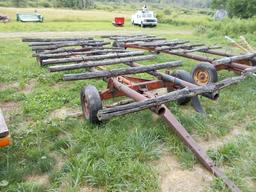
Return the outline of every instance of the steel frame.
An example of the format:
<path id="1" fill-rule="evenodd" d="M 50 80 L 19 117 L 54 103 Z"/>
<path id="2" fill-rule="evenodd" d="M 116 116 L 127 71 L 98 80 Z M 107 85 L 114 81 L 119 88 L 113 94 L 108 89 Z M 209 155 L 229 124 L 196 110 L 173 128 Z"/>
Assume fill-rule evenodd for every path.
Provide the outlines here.
<path id="1" fill-rule="evenodd" d="M 185 87 L 192 88 L 199 88 L 199 86 L 190 83 L 169 75 L 155 71 L 149 71 L 148 73 L 154 76 L 158 77 L 158 80 L 150 80 L 127 76 L 117 76 L 113 77 L 103 78 L 107 83 L 107 89 L 100 92 L 100 96 L 102 100 L 107 100 L 116 97 L 126 96 L 136 102 L 142 102 L 149 101 L 154 98 L 158 98 L 157 94 L 154 94 L 150 91 L 156 90 L 162 88 L 173 88 L 174 90 L 178 90 Z M 193 151 L 203 165 L 212 173 L 216 176 L 222 179 L 223 181 L 232 192 L 240 192 L 239 188 L 230 180 L 229 180 L 221 170 L 215 166 L 214 162 L 210 159 L 201 147 L 196 144 L 196 143 L 187 131 L 166 106 L 161 104 L 162 105 L 155 105 L 149 108 L 151 111 L 161 116 L 173 131 L 174 130 L 184 143 L 186 145 Z M 137 67 L 141 66 L 140 64 L 133 62 L 128 62 L 127 65 L 131 67 Z M 95 68 L 89 68 L 89 70 L 93 72 L 106 71 L 106 69 L 100 67 L 101 71 Z M 105 119 L 99 115 L 100 111 L 99 110 L 98 116 L 99 120 Z M 108 106 L 109 109 L 117 108 L 118 106 L 112 108 Z M 70 75 L 65 75 L 64 80 L 65 78 Z M 195 98 L 197 98 L 197 94 L 195 94 Z M 202 92 L 205 93 L 210 93 L 208 92 Z M 216 90 L 213 91 L 216 92 Z"/>
<path id="2" fill-rule="evenodd" d="M 104 100 L 120 96 L 126 96 L 130 98 L 136 102 L 144 102 L 154 98 L 158 97 L 158 95 L 151 92 L 153 90 L 165 87 L 172 87 L 177 89 L 181 85 L 189 85 L 194 88 L 196 86 L 187 82 L 182 83 L 183 81 L 179 79 L 175 78 L 174 81 L 152 80 L 148 80 L 128 77 L 126 76 L 122 76 L 120 77 L 113 77 L 104 80 L 108 82 L 108 89 L 100 92 L 101 98 Z M 151 111 L 162 117 L 167 124 L 179 137 L 183 142 L 196 156 L 199 160 L 206 168 L 209 171 L 217 177 L 223 180 L 227 187 L 233 192 L 238 192 L 241 190 L 217 167 L 216 167 L 214 163 L 208 156 L 204 151 L 195 141 L 183 126 L 176 118 L 172 113 L 167 107 L 167 106 L 162 104 L 150 108 Z M 175 83 L 175 79 L 182 82 L 178 84 Z"/>
<path id="3" fill-rule="evenodd" d="M 183 142 L 197 157 L 206 168 L 217 177 L 221 178 L 231 192 L 240 192 L 239 188 L 221 171 L 207 155 L 202 148 L 198 145 L 187 131 L 166 106 L 167 102 L 176 100 L 183 97 L 191 97 L 193 102 L 200 107 L 200 103 L 197 96 L 202 95 L 210 99 L 217 99 L 219 90 L 243 80 L 248 76 L 256 72 L 256 68 L 250 68 L 243 64 L 235 61 L 244 61 L 244 59 L 230 57 L 225 60 L 211 60 L 191 54 L 192 50 L 203 51 L 212 50 L 204 48 L 204 49 L 194 48 L 202 45 L 193 45 L 192 48 L 181 54 L 177 50 L 175 53 L 164 50 L 160 52 L 192 58 L 196 60 L 205 61 L 215 63 L 218 69 L 232 69 L 233 71 L 241 73 L 241 76 L 234 78 L 229 78 L 215 84 L 204 86 L 199 86 L 171 75 L 157 71 L 166 67 L 176 67 L 180 65 L 180 62 L 171 62 L 163 64 L 157 64 L 145 67 L 137 63 L 139 61 L 152 59 L 154 56 L 150 55 L 133 57 L 135 54 L 120 58 L 120 53 L 110 59 L 92 60 L 83 62 L 78 58 L 65 60 L 65 62 L 60 66 L 61 60 L 51 62 L 48 60 L 46 65 L 50 65 L 49 70 L 53 72 L 76 69 L 88 69 L 90 72 L 78 74 L 70 74 L 64 75 L 64 80 L 80 80 L 100 78 L 107 82 L 107 89 L 103 90 L 99 92 L 101 100 L 107 100 L 116 97 L 126 96 L 130 99 L 111 106 L 106 106 L 106 108 L 98 111 L 97 116 L 99 120 L 105 120 L 109 118 L 147 109 L 163 118 L 167 124 L 180 138 Z M 152 36 L 139 35 L 135 37 L 127 36 L 125 38 L 117 36 L 104 36 L 108 38 L 124 43 L 125 47 L 143 49 L 156 52 L 156 47 L 141 46 L 135 45 L 133 40 L 149 44 L 158 41 L 162 41 L 165 39 Z M 119 70 L 108 70 L 101 66 L 119 64 L 122 63 L 128 66 L 127 70 L 123 69 Z M 158 79 L 155 80 L 138 78 L 129 75 L 138 73 L 147 73 Z M 162 96 L 152 92 L 162 88 L 172 88 L 173 91 Z M 65 48 L 60 50 L 57 45 L 55 49 L 37 54 L 51 54 L 67 52 Z M 165 45 L 186 46 L 187 41 L 181 42 L 165 42 Z M 109 58 L 108 53 L 100 52 L 94 52 L 94 59 L 99 55 L 99 58 Z M 97 46 L 85 50 L 86 52 L 105 49 Z M 117 48 L 112 51 L 122 52 L 123 49 Z M 71 58 L 72 54 L 67 54 L 63 58 Z M 67 65 L 66 62 L 79 62 Z M 81 53 L 81 56 L 87 56 L 87 53 Z M 41 39 L 36 42 L 46 42 Z M 132 42 L 129 46 L 127 42 Z M 224 52 L 219 54 L 224 56 Z M 79 57 L 78 53 L 75 57 Z M 58 56 L 54 58 L 62 58 Z M 51 40 L 46 41 L 51 43 Z M 101 45 L 105 44 L 102 41 Z M 101 75 L 99 77 L 99 71 Z"/>

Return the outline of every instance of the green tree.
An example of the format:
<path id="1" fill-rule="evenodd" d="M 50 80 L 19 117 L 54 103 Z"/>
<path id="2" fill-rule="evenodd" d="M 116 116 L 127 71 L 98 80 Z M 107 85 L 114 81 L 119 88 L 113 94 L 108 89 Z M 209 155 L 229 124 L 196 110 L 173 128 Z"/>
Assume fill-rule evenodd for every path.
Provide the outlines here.
<path id="1" fill-rule="evenodd" d="M 211 6 L 214 10 L 215 9 L 225 8 L 227 4 L 228 0 L 213 0 L 211 4 Z"/>
<path id="2" fill-rule="evenodd" d="M 60 7 L 66 7 L 80 9 L 92 8 L 94 5 L 94 4 L 93 0 L 57 0 L 57 5 Z"/>
<path id="3" fill-rule="evenodd" d="M 248 18 L 252 17 L 256 15 L 256 0 L 228 0 L 227 7 L 228 12 L 231 17 Z"/>
<path id="4" fill-rule="evenodd" d="M 25 0 L 13 0 L 13 3 L 15 7 L 22 7 L 26 6 L 27 1 Z"/>
<path id="5" fill-rule="evenodd" d="M 252 17 L 256 15 L 256 0 L 213 0 L 211 6 L 213 8 L 217 9 L 221 8 L 225 8 L 228 12 L 230 17 L 248 18 Z"/>

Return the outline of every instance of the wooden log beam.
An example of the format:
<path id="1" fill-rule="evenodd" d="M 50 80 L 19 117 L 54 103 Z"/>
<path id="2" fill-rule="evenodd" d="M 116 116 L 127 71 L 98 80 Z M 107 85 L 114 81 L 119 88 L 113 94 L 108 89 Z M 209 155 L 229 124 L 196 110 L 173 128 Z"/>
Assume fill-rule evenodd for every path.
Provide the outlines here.
<path id="1" fill-rule="evenodd" d="M 203 44 L 194 44 L 190 45 L 181 45 L 175 46 L 177 45 L 173 46 L 170 46 L 156 47 L 155 50 L 158 51 L 172 50 L 177 49 L 192 49 L 196 47 L 200 47 L 205 45 Z"/>
<path id="2" fill-rule="evenodd" d="M 42 54 L 54 54 L 68 52 L 78 52 L 83 51 L 98 50 L 112 49 L 115 50 L 119 49 L 120 51 L 120 48 L 104 47 L 100 46 L 102 47 L 85 46 L 82 47 L 84 48 L 59 48 L 55 50 L 46 50 L 42 52 L 33 54 L 35 56 L 40 56 Z"/>
<path id="3" fill-rule="evenodd" d="M 191 88 L 198 87 L 198 86 L 194 84 L 180 79 L 170 75 L 156 71 L 151 71 L 147 72 L 147 73 L 159 79 L 160 80 L 168 82 L 175 83 L 177 85 L 178 85 L 183 88 L 183 87 L 187 87 Z M 139 67 L 143 65 L 137 63 L 131 62 L 129 63 L 125 63 L 131 67 Z"/>
<path id="4" fill-rule="evenodd" d="M 127 42 L 125 43 L 129 42 L 142 41 L 148 42 L 147 41 L 165 40 L 165 38 L 155 37 L 146 38 L 142 37 L 137 37 L 139 38 L 135 38 L 121 39 L 116 41 L 121 42 Z"/>
<path id="5" fill-rule="evenodd" d="M 106 120 L 116 116 L 119 116 L 135 112 L 154 107 L 159 106 L 168 102 L 177 100 L 178 99 L 185 97 L 191 97 L 203 94 L 204 93 L 209 93 L 217 91 L 226 87 L 240 82 L 245 79 L 245 76 L 238 76 L 240 77 L 235 77 L 226 79 L 215 84 L 193 88 L 186 88 L 172 92 L 168 93 L 165 95 L 151 99 L 145 101 L 137 102 L 130 104 L 125 105 L 107 109 L 99 110 L 98 115 L 99 120 Z"/>
<path id="6" fill-rule="evenodd" d="M 183 44 L 189 43 L 189 41 L 179 40 L 176 40 L 172 41 L 164 41 L 160 42 L 162 41 L 158 42 L 159 41 L 146 43 L 142 42 L 144 43 L 139 43 L 139 45 L 147 47 L 151 47 L 166 46 L 171 46 Z"/>
<path id="7" fill-rule="evenodd" d="M 64 47 L 77 46 L 92 46 L 94 47 L 106 45 L 110 44 L 109 42 L 95 41 L 81 41 L 77 42 L 65 43 L 61 44 L 48 46 L 36 46 L 32 47 L 32 51 L 38 51 L 51 50 L 60 48 Z"/>
<path id="8" fill-rule="evenodd" d="M 42 54 L 54 54 L 68 52 L 74 52 L 85 51 L 89 51 L 95 48 L 91 46 L 85 46 L 81 48 L 60 48 L 53 50 L 45 50 L 41 52 L 33 53 L 33 57 L 34 56 L 36 57 L 41 55 Z M 99 47 L 96 49 L 100 49 L 103 47 Z"/>
<path id="9" fill-rule="evenodd" d="M 100 36 L 103 38 L 107 38 L 113 40 L 121 40 L 135 38 L 154 38 L 157 36 L 151 35 L 129 35 L 125 36 L 124 34 L 124 36 L 120 36 L 116 35 L 117 36 Z"/>
<path id="10" fill-rule="evenodd" d="M 161 43 L 148 42 L 150 43 L 144 42 L 138 42 L 126 43 L 125 46 L 137 46 L 143 48 L 152 48 L 168 46 L 168 47 L 172 46 L 183 45 L 189 42 L 187 41 L 175 41 L 171 42 L 172 41 L 168 42 L 164 42 L 160 44 Z"/>
<path id="11" fill-rule="evenodd" d="M 164 51 L 164 53 L 169 54 L 175 55 L 177 56 L 184 57 L 189 59 L 196 60 L 202 62 L 207 62 L 212 63 L 214 60 L 210 58 L 203 56 L 195 54 L 189 53 L 178 53 L 174 51 Z"/>
<path id="12" fill-rule="evenodd" d="M 49 67 L 49 71 L 52 72 L 64 71 L 69 70 L 77 69 L 94 67 L 108 65 L 123 63 L 130 62 L 140 61 L 153 59 L 156 56 L 154 55 L 148 55 L 144 56 L 130 57 L 115 59 L 108 59 L 101 61 L 92 61 L 84 62 L 77 64 L 62 65 L 54 66 Z"/>
<path id="13" fill-rule="evenodd" d="M 145 36 L 145 34 L 137 34 L 133 35 L 103 35 L 99 37 L 104 38 L 125 38 L 129 37 L 129 38 L 137 36 Z"/>
<path id="14" fill-rule="evenodd" d="M 236 56 L 221 58 L 223 59 L 218 59 L 213 61 L 212 64 L 216 66 L 217 65 L 229 64 L 230 63 L 239 61 L 244 60 L 249 60 L 255 57 L 256 57 L 256 53 L 248 53 L 248 54 Z"/>
<path id="15" fill-rule="evenodd" d="M 148 38 L 158 38 L 158 37 L 151 35 L 139 35 L 137 36 L 130 36 L 124 37 L 125 36 L 116 37 L 109 38 L 112 40 L 118 40 L 116 41 L 123 40 L 129 40 L 133 38 L 139 39 L 138 38 L 142 39 L 143 37 L 143 39 Z"/>
<path id="16" fill-rule="evenodd" d="M 49 42 L 56 41 L 54 42 L 59 41 L 80 41 L 89 40 L 93 40 L 93 38 L 87 37 L 85 38 L 24 38 L 23 37 L 22 42 Z"/>
<path id="17" fill-rule="evenodd" d="M 102 78 L 115 77 L 123 75 L 127 75 L 140 73 L 152 71 L 161 69 L 165 69 L 173 67 L 181 66 L 182 62 L 180 61 L 176 61 L 174 62 L 170 62 L 158 64 L 130 68 L 126 68 L 116 69 L 109 71 L 88 72 L 87 73 L 73 74 L 64 75 L 64 80 L 66 81 L 77 80 L 81 80 L 98 78 Z"/>
<path id="18" fill-rule="evenodd" d="M 82 42 L 81 40 L 76 40 L 72 41 L 60 41 L 44 42 L 35 42 L 29 43 L 27 44 L 31 47 L 44 46 L 51 46 L 63 44 L 67 44 L 71 43 Z M 89 41 L 93 41 L 91 40 L 86 40 Z"/>
<path id="19" fill-rule="evenodd" d="M 58 64 L 63 63 L 63 64 L 66 63 L 78 62 L 93 61 L 107 59 L 114 58 L 118 58 L 132 56 L 144 55 L 144 51 L 130 51 L 132 52 L 118 53 L 114 53 L 102 55 L 87 56 L 85 55 L 86 56 L 73 57 L 69 58 L 53 59 L 44 60 L 42 61 L 42 65 Z"/>
<path id="20" fill-rule="evenodd" d="M 123 49 L 119 50 L 111 49 L 105 49 L 99 50 L 98 49 L 91 51 L 89 51 L 85 50 L 87 51 L 75 52 L 66 52 L 51 54 L 43 54 L 45 53 L 39 54 L 34 54 L 33 56 L 41 58 L 42 60 L 49 59 L 60 58 L 64 58 L 72 56 L 81 55 L 89 55 L 100 54 L 115 53 L 119 53 L 128 52 L 128 51 Z"/>
<path id="21" fill-rule="evenodd" d="M 67 47 L 70 46 L 80 46 L 85 45 L 85 46 L 89 44 L 97 43 L 101 43 L 105 41 L 103 41 L 87 40 L 85 41 L 80 41 L 72 42 L 74 41 L 68 42 L 64 42 L 66 43 L 61 42 L 60 44 L 53 45 L 37 46 L 33 46 L 31 47 L 33 51 L 34 50 L 48 50 L 60 48 L 67 46 Z"/>
<path id="22" fill-rule="evenodd" d="M 197 52 L 204 51 L 212 49 L 218 49 L 222 47 L 216 46 L 211 47 L 203 46 L 205 47 L 200 47 L 188 50 L 172 51 L 175 53 L 182 53 L 180 54 L 188 53 Z"/>
<path id="23" fill-rule="evenodd" d="M 223 50 L 221 51 L 220 49 L 219 51 L 215 50 L 202 50 L 201 52 L 210 54 L 215 55 L 226 57 L 231 57 L 236 55 L 232 54 L 227 53 Z"/>
<path id="24" fill-rule="evenodd" d="M 255 74 L 256 72 L 256 67 L 250 67 L 246 69 L 242 72 L 245 76 L 246 75 Z"/>

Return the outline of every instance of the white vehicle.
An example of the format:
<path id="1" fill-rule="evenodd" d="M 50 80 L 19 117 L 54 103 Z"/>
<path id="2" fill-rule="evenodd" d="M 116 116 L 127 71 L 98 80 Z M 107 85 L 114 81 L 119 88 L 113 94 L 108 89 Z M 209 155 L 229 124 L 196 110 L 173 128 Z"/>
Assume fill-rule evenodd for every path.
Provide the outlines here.
<path id="1" fill-rule="evenodd" d="M 131 20 L 133 25 L 140 25 L 141 27 L 148 26 L 156 26 L 158 22 L 156 17 L 155 17 L 153 12 L 152 11 L 148 11 L 147 7 L 145 5 L 144 8 L 136 13 L 136 14 L 133 15 Z"/>

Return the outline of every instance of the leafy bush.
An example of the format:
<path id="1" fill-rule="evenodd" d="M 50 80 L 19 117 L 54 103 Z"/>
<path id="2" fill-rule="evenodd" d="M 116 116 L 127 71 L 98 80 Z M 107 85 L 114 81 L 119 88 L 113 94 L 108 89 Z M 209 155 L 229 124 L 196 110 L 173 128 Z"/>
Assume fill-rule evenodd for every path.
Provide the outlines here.
<path id="1" fill-rule="evenodd" d="M 249 33 L 255 33 L 256 29 L 256 18 L 253 18 L 248 20 L 240 19 L 228 19 L 221 22 L 216 22 L 211 25 L 209 29 L 211 30 L 209 31 L 213 31 L 219 34 L 226 35 L 243 35 Z"/>
<path id="2" fill-rule="evenodd" d="M 227 10 L 228 10 L 230 16 L 233 17 L 246 18 L 250 18 L 256 15 L 256 0 L 228 0 L 227 6 Z"/>
<path id="3" fill-rule="evenodd" d="M 221 8 L 225 8 L 228 12 L 230 16 L 230 17 L 249 18 L 250 18 L 256 15 L 256 0 L 213 0 L 212 3 L 212 8 L 217 8 L 217 9 Z"/>
<path id="4" fill-rule="evenodd" d="M 171 15 L 172 13 L 170 9 L 165 9 L 164 12 L 165 15 Z"/>
<path id="5" fill-rule="evenodd" d="M 44 7 L 47 8 L 51 7 L 51 4 L 48 2 L 42 2 L 38 5 L 40 5 L 40 7 Z"/>

